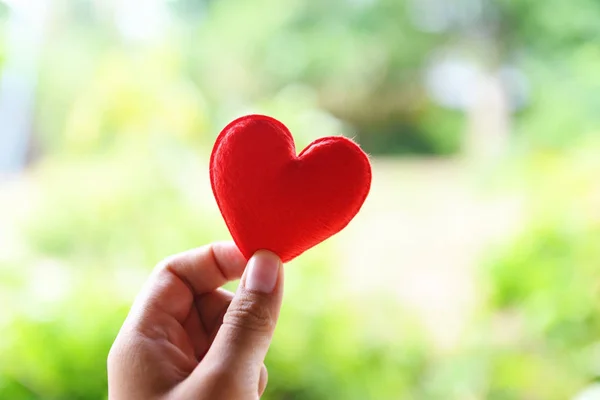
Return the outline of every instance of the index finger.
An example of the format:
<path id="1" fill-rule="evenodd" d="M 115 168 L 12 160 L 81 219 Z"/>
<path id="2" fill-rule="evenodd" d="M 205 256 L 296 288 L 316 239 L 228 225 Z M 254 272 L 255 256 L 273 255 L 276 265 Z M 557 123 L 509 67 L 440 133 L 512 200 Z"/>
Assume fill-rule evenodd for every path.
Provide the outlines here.
<path id="1" fill-rule="evenodd" d="M 194 300 L 195 296 L 211 292 L 228 282 L 241 277 L 246 265 L 246 260 L 234 243 L 230 242 L 218 242 L 171 256 L 159 263 L 136 302 L 139 310 L 143 315 L 145 310 L 159 310 L 176 318 L 179 322 L 183 322 L 187 316 Z"/>
<path id="2" fill-rule="evenodd" d="M 183 281 L 195 295 L 199 295 L 210 292 L 230 281 L 241 278 L 247 261 L 233 242 L 217 242 L 168 257 L 158 264 L 156 273 L 159 277 L 166 274 L 171 274 Z"/>

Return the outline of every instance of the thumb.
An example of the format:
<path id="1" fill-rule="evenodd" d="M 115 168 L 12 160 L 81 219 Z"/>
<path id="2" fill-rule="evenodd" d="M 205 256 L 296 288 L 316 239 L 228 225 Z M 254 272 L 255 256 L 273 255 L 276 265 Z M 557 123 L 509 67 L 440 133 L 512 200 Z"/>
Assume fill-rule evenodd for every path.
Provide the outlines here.
<path id="1" fill-rule="evenodd" d="M 262 365 L 270 345 L 281 306 L 283 291 L 283 272 L 282 263 L 278 256 L 268 251 L 260 250 L 249 261 L 237 291 L 223 319 L 223 323 L 203 361 L 213 365 L 218 365 L 230 372 L 247 371 L 255 372 L 255 379 L 259 378 Z"/>

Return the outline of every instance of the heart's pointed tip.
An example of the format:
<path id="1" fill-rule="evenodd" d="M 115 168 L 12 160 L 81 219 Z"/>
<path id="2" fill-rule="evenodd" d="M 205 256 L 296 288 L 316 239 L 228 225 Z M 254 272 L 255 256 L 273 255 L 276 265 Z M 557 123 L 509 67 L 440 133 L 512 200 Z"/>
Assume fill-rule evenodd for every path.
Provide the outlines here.
<path id="1" fill-rule="evenodd" d="M 242 254 L 247 263 L 257 251 L 268 251 L 278 256 L 281 260 L 283 264 L 285 264 L 297 258 L 303 254 L 306 250 L 300 251 L 290 251 L 289 249 L 281 248 L 281 249 L 269 246 L 247 247 L 244 242 L 233 239 L 234 242 Z"/>

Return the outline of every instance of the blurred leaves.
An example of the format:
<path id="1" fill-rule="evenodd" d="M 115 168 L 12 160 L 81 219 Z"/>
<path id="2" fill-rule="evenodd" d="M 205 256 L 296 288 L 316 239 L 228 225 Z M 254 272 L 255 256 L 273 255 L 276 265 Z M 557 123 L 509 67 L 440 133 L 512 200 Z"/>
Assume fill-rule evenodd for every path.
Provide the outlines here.
<path id="1" fill-rule="evenodd" d="M 598 177 L 600 160 L 597 156 L 600 143 L 595 139 L 582 142 L 573 149 L 560 156 L 532 157 L 523 169 L 525 173 L 522 182 L 527 186 L 531 203 L 529 208 L 530 224 L 509 248 L 503 250 L 494 260 L 486 276 L 490 288 L 489 313 L 502 317 L 494 327 L 502 331 L 512 325 L 515 332 L 503 346 L 505 355 L 493 359 L 494 371 L 493 376 L 500 379 L 505 375 L 509 381 L 497 380 L 497 388 L 512 389 L 516 396 L 523 391 L 534 394 L 534 398 L 554 399 L 567 398 L 600 376 L 597 361 L 598 333 L 600 326 L 600 281 L 597 276 L 600 263 L 600 203 Z M 547 392 L 540 381 L 552 382 Z M 528 368 L 520 372 L 514 368 Z"/>

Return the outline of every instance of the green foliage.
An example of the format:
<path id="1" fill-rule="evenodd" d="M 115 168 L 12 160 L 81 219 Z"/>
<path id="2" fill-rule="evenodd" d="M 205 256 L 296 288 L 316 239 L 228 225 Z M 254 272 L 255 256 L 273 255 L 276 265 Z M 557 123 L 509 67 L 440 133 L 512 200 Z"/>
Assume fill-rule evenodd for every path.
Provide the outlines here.
<path id="1" fill-rule="evenodd" d="M 598 267 L 600 263 L 600 201 L 597 177 L 600 166 L 598 141 L 583 142 L 564 156 L 533 157 L 524 169 L 524 182 L 529 186 L 531 206 L 528 210 L 531 220 L 530 224 L 508 249 L 504 250 L 493 262 L 485 277 L 490 289 L 488 311 L 495 322 L 489 335 L 504 338 L 499 344 L 487 343 L 488 348 L 494 349 L 490 361 L 493 391 L 506 394 L 502 398 L 520 398 L 522 393 L 530 393 L 534 398 L 559 399 L 570 397 L 584 386 L 598 378 L 597 358 L 599 342 L 597 333 L 600 328 L 600 317 L 597 306 L 600 299 L 598 289 Z M 538 385 L 546 381 L 549 385 Z"/>
<path id="2" fill-rule="evenodd" d="M 528 49 L 548 54 L 553 54 L 567 52 L 577 46 L 600 42 L 600 29 L 596 21 L 600 8 L 598 2 L 591 0 L 577 0 L 570 2 L 564 2 L 560 0 L 552 0 L 541 3 L 534 0 L 495 0 L 494 3 L 498 8 L 504 18 L 502 34 L 506 41 L 510 41 L 512 47 L 527 46 Z"/>
<path id="3" fill-rule="evenodd" d="M 590 43 L 571 49 L 568 58 L 561 54 L 546 57 L 541 60 L 531 58 L 524 63 L 531 72 L 530 77 L 532 84 L 532 105 L 519 116 L 517 130 L 521 137 L 519 141 L 529 148 L 537 149 L 541 148 L 558 150 L 578 144 L 583 136 L 597 136 L 600 129 L 600 116 L 597 111 L 600 107 L 600 74 L 597 68 L 600 56 L 597 50 L 598 46 Z"/>
<path id="4" fill-rule="evenodd" d="M 99 287 L 98 282 L 91 280 L 76 283 L 77 287 L 64 299 L 50 304 L 46 302 L 35 304 L 29 299 L 20 299 L 29 309 L 10 323 L 3 335 L 2 353 L 0 357 L 0 394 L 2 398 L 18 400 L 49 399 L 69 399 L 88 400 L 105 398 L 107 389 L 106 370 L 106 356 L 126 312 L 126 302 L 115 301 L 106 287 Z"/>
<path id="5" fill-rule="evenodd" d="M 104 20 L 87 15 L 86 24 L 71 23 L 54 32 L 46 52 L 42 69 L 38 123 L 48 149 L 56 150 L 81 151 L 109 143 L 117 136 L 171 134 L 198 140 L 210 137 L 228 120 L 250 109 L 262 111 L 256 107 L 296 87 L 302 87 L 314 93 L 316 108 L 345 122 L 347 127 L 342 133 L 361 139 L 369 152 L 390 152 L 381 142 L 393 143 L 390 148 L 402 153 L 454 153 L 458 147 L 455 123 L 446 124 L 443 116 L 438 121 L 450 135 L 439 134 L 430 130 L 428 114 L 441 114 L 426 96 L 421 80 L 421 71 L 432 48 L 442 40 L 439 36 L 420 32 L 412 26 L 404 2 L 375 1 L 352 5 L 345 2 L 313 2 L 266 0 L 250 3 L 231 1 L 211 2 L 192 13 L 185 4 L 174 4 L 173 9 L 181 11 L 179 23 L 158 42 L 134 49 L 127 43 L 116 41 Z M 80 18 L 68 12 L 64 18 Z"/>

